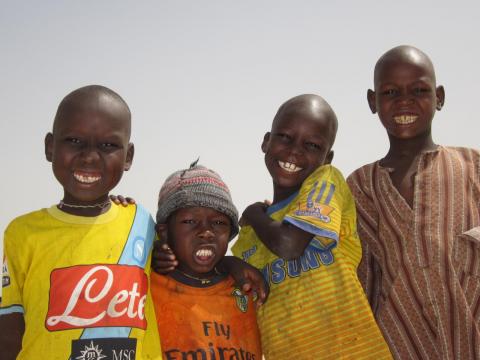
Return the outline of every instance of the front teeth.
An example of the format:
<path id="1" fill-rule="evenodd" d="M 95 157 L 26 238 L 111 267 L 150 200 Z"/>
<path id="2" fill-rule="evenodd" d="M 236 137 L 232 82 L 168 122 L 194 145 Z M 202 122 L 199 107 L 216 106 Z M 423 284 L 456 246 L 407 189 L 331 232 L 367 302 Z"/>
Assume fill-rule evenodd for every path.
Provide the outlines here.
<path id="1" fill-rule="evenodd" d="M 86 176 L 78 174 L 74 174 L 75 179 L 80 182 L 88 184 L 93 183 L 99 180 L 100 180 L 101 177 L 99 176 Z"/>
<path id="2" fill-rule="evenodd" d="M 278 161 L 279 164 L 281 168 L 288 172 L 292 172 L 293 173 L 302 170 L 302 168 L 295 165 L 295 164 L 287 162 Z"/>
<path id="3" fill-rule="evenodd" d="M 210 249 L 199 249 L 195 254 L 196 256 L 201 257 L 209 257 L 213 256 L 213 251 Z"/>
<path id="4" fill-rule="evenodd" d="M 416 121 L 418 117 L 419 116 L 411 115 L 403 115 L 399 116 L 395 116 L 394 119 L 395 123 L 402 125 L 410 124 Z"/>

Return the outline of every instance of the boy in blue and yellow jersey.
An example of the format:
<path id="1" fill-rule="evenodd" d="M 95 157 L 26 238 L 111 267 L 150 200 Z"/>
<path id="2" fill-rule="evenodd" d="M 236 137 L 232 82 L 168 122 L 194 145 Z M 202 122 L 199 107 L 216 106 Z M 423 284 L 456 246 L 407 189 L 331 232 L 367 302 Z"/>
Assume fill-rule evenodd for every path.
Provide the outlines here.
<path id="1" fill-rule="evenodd" d="M 266 359 L 336 359 L 341 358 L 368 359 L 381 359 L 392 358 L 388 348 L 375 322 L 365 295 L 356 274 L 361 255 L 361 247 L 356 231 L 356 217 L 354 201 L 342 174 L 330 164 L 333 157 L 332 149 L 337 129 L 337 119 L 332 109 L 321 97 L 314 95 L 300 95 L 289 100 L 280 107 L 273 121 L 271 131 L 265 134 L 262 145 L 266 166 L 272 177 L 274 194 L 272 205 L 256 203 L 247 207 L 242 216 L 242 227 L 239 238 L 232 249 L 233 253 L 262 270 L 270 286 L 270 298 L 258 311 L 258 320 L 261 334 L 262 346 Z"/>
<path id="2" fill-rule="evenodd" d="M 0 307 L 0 346 L 2 359 L 132 359 L 161 359 L 160 345 L 149 288 L 150 251 L 155 230 L 152 218 L 141 206 L 120 207 L 109 201 L 109 192 L 120 180 L 124 171 L 130 169 L 135 147 L 130 143 L 131 115 L 128 106 L 120 96 L 108 88 L 94 85 L 77 89 L 65 97 L 59 105 L 51 133 L 46 134 L 45 151 L 47 160 L 52 163 L 53 173 L 64 189 L 64 197 L 58 204 L 18 217 L 9 224 L 4 236 L 5 256 L 2 275 L 3 297 Z"/>

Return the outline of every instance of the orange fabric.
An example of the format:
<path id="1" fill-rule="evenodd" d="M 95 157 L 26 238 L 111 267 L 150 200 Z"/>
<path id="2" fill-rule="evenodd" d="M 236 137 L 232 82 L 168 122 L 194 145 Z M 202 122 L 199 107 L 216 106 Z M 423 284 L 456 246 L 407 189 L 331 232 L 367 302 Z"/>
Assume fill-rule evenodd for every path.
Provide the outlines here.
<path id="1" fill-rule="evenodd" d="M 178 282 L 170 277 L 156 274 L 151 274 L 151 288 L 160 336 L 164 359 L 168 360 L 189 358 L 198 359 L 238 359 L 249 360 L 262 359 L 259 333 L 257 325 L 254 304 L 251 298 L 240 293 L 239 289 L 235 288 L 233 279 L 229 277 L 224 281 L 206 288 L 196 288 Z"/>

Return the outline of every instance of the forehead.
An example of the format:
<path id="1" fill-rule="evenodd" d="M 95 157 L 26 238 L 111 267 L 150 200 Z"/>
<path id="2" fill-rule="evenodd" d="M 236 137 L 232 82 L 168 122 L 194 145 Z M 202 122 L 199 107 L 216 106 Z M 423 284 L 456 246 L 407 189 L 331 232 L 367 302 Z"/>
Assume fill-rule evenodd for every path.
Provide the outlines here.
<path id="1" fill-rule="evenodd" d="M 199 206 L 195 206 L 193 207 L 186 207 L 178 209 L 174 214 L 175 216 L 179 217 L 187 215 L 212 216 L 223 216 L 229 219 L 229 217 L 225 214 L 224 213 L 209 207 Z"/>
<path id="2" fill-rule="evenodd" d="M 284 111 L 275 118 L 272 127 L 272 131 L 284 130 L 292 130 L 307 129 L 308 133 L 313 136 L 324 136 L 327 132 L 329 133 L 334 131 L 333 121 L 334 122 L 333 116 L 329 110 L 321 107 L 313 108 L 288 109 Z"/>
<path id="3" fill-rule="evenodd" d="M 125 107 L 111 99 L 105 98 L 99 98 L 95 99 L 81 100 L 75 99 L 65 104 L 60 108 L 55 119 L 54 128 L 54 132 L 74 130 L 80 130 L 94 132 L 108 132 L 112 131 L 124 133 L 128 136 L 130 135 L 130 113 Z"/>
<path id="4" fill-rule="evenodd" d="M 387 59 L 376 65 L 374 82 L 376 86 L 386 83 L 393 82 L 400 82 L 423 81 L 435 84 L 435 75 L 433 67 L 430 62 L 420 58 L 408 59 Z"/>

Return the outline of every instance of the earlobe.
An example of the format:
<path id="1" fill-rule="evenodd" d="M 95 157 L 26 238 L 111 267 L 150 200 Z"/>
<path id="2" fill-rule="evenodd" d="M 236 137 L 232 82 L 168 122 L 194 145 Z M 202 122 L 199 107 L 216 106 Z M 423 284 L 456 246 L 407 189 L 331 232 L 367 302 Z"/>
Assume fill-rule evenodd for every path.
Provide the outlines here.
<path id="1" fill-rule="evenodd" d="M 45 152 L 46 160 L 50 162 L 52 162 L 53 156 L 53 134 L 49 132 L 45 137 L 44 142 Z"/>
<path id="2" fill-rule="evenodd" d="M 445 91 L 443 86 L 438 86 L 436 90 L 436 108 L 439 112 L 442 109 L 445 101 Z"/>
<path id="3" fill-rule="evenodd" d="M 134 155 L 134 145 L 133 143 L 129 143 L 128 146 L 126 158 L 124 170 L 127 171 L 129 170 L 132 164 Z"/>
<path id="4" fill-rule="evenodd" d="M 376 106 L 376 95 L 374 91 L 370 89 L 367 92 L 367 100 L 371 111 L 374 115 L 377 111 Z"/>
<path id="5" fill-rule="evenodd" d="M 267 152 L 267 146 L 270 136 L 270 132 L 267 132 L 264 136 L 261 146 L 262 152 L 265 153 Z"/>

